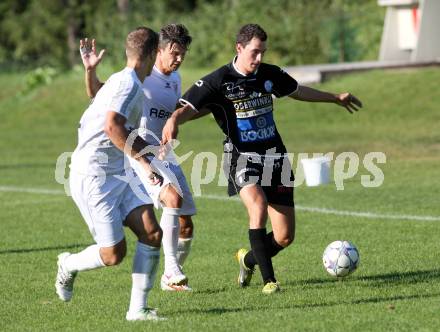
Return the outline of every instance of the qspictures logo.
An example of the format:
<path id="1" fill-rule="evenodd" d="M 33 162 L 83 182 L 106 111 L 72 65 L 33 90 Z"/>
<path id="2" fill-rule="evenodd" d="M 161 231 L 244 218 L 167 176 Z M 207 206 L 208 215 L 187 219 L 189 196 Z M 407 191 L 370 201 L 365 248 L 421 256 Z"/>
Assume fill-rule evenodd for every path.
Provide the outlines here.
<path id="1" fill-rule="evenodd" d="M 235 165 L 244 165 L 241 169 L 246 169 L 248 163 L 260 164 L 263 169 L 260 180 L 263 185 L 270 185 L 274 174 L 280 177 L 281 184 L 285 187 L 298 187 L 305 184 L 304 170 L 302 161 L 311 158 L 324 157 L 328 160 L 330 185 L 334 184 L 336 190 L 344 190 L 346 181 L 352 181 L 360 172 L 360 184 L 366 188 L 373 188 L 381 186 L 385 180 L 385 175 L 380 166 L 385 164 L 387 160 L 385 153 L 381 152 L 369 152 L 362 155 L 354 152 L 343 152 L 337 154 L 333 152 L 321 153 L 289 153 L 281 155 L 270 149 L 264 154 L 240 154 L 235 161 Z M 174 140 L 165 156 L 159 154 L 160 146 L 150 146 L 145 153 L 153 154 L 155 162 L 161 163 L 160 159 L 165 159 L 167 164 L 179 166 L 192 159 L 191 171 L 185 174 L 195 196 L 201 196 L 203 186 L 215 183 L 219 186 L 224 187 L 228 186 L 228 182 L 231 178 L 229 172 L 231 171 L 232 149 L 226 149 L 220 158 L 213 152 L 207 151 L 196 153 L 190 151 L 179 157 L 173 150 L 180 145 L 180 141 Z M 64 186 L 66 194 L 70 196 L 68 165 L 73 152 L 64 152 L 57 159 L 55 171 L 55 180 Z M 127 161 L 126 166 L 126 181 L 131 183 L 131 177 L 136 176 Z M 245 185 L 248 179 L 236 177 L 237 184 L 241 186 Z M 106 180 L 106 175 L 104 171 L 100 174 L 102 182 Z M 174 178 L 169 174 L 169 167 L 164 166 L 168 178 Z M 292 171 L 296 175 L 293 181 L 291 177 Z M 133 132 L 133 136 L 137 135 Z"/>

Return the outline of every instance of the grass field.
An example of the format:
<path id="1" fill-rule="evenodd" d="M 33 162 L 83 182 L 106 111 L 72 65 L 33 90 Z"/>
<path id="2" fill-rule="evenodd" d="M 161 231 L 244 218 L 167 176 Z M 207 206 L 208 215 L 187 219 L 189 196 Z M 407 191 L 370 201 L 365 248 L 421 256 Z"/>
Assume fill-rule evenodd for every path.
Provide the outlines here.
<path id="1" fill-rule="evenodd" d="M 59 77 L 49 86 L 43 86 L 24 95 L 17 95 L 23 88 L 23 76 L 16 74 L 0 75 L 0 111 L 2 118 L 0 125 L 0 235 L 0 331 L 106 331 L 110 330 L 195 331 L 438 331 L 440 327 L 440 243 L 439 239 L 440 205 L 440 133 L 440 94 L 438 90 L 440 71 L 436 68 L 408 71 L 372 72 L 342 77 L 319 86 L 332 92 L 349 90 L 361 98 L 365 106 L 359 114 L 351 115 L 331 105 L 309 104 L 287 100 L 276 101 L 276 121 L 289 151 L 299 153 L 354 151 L 362 158 L 367 152 L 380 151 L 387 155 L 387 163 L 380 166 L 385 176 L 383 186 L 368 189 L 361 185 L 360 176 L 370 174 L 361 166 L 357 175 L 344 183 L 345 190 L 337 191 L 334 184 L 313 188 L 302 185 L 295 190 L 295 201 L 298 207 L 296 241 L 273 260 L 283 292 L 269 297 L 261 295 L 261 282 L 257 273 L 249 290 L 236 287 L 237 265 L 234 259 L 235 250 L 248 244 L 246 213 L 238 200 L 225 200 L 225 188 L 213 183 L 201 186 L 203 196 L 195 198 L 199 211 L 195 219 L 196 235 L 192 252 L 185 267 L 194 291 L 190 294 L 161 293 L 157 283 L 150 297 L 150 305 L 158 307 L 161 313 L 169 318 L 166 322 L 127 323 L 124 318 L 128 303 L 131 280 L 130 271 L 135 238 L 128 232 L 129 254 L 119 267 L 81 273 L 76 282 L 74 299 L 69 303 L 60 303 L 54 292 L 57 253 L 64 251 L 78 251 L 93 241 L 72 200 L 63 193 L 63 187 L 54 180 L 55 161 L 61 153 L 75 149 L 77 123 L 88 102 L 83 90 L 81 72 L 72 72 Z M 360 251 L 361 265 L 354 274 L 343 280 L 336 280 L 327 275 L 322 266 L 321 255 L 327 244 L 336 239 L 352 240 Z M 221 134 L 212 118 L 207 117 L 181 127 L 179 153 L 210 151 L 221 157 Z M 205 72 L 185 70 L 182 74 L 187 86 Z M 193 157 L 182 165 L 190 175 Z"/>

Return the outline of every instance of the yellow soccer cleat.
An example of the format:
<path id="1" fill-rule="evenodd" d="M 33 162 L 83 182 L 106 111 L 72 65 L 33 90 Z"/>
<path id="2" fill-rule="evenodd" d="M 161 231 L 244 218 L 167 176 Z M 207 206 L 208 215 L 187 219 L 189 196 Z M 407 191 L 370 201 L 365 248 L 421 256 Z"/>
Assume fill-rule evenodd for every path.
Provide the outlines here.
<path id="1" fill-rule="evenodd" d="M 238 250 L 236 254 L 236 258 L 239 264 L 239 268 L 240 268 L 238 279 L 238 283 L 240 287 L 246 287 L 250 285 L 250 281 L 251 281 L 254 270 L 247 267 L 244 262 L 244 258 L 247 253 L 249 251 L 243 248 Z"/>
<path id="2" fill-rule="evenodd" d="M 280 292 L 280 287 L 278 283 L 276 282 L 268 282 L 263 288 L 262 293 L 265 294 L 269 294 L 267 295 L 273 294 L 277 292 Z"/>

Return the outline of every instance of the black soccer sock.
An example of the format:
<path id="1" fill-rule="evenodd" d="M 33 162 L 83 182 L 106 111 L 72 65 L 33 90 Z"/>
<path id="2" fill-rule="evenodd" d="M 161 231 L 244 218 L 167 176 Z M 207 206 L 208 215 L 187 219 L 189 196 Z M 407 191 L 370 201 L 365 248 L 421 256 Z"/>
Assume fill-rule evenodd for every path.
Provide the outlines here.
<path id="1" fill-rule="evenodd" d="M 254 255 L 252 250 L 251 250 L 245 255 L 244 259 L 244 263 L 248 268 L 253 269 L 256 264 L 257 266 L 257 262 Z"/>
<path id="2" fill-rule="evenodd" d="M 271 257 L 267 254 L 266 249 L 265 241 L 266 237 L 266 229 L 265 228 L 261 229 L 249 229 L 249 238 L 252 250 L 252 255 L 256 262 L 259 266 L 262 277 L 265 284 L 270 281 L 274 282 L 276 281 L 272 264 Z M 245 255 L 245 263 L 247 267 L 252 267 L 246 263 L 246 257 L 251 256 L 251 255 Z"/>
<path id="3" fill-rule="evenodd" d="M 274 257 L 276 255 L 282 250 L 285 248 L 283 247 L 277 243 L 275 239 L 274 240 L 273 232 L 269 232 L 271 233 L 266 234 L 265 240 L 265 244 L 266 252 L 270 257 Z M 257 262 L 254 255 L 253 254 L 252 250 L 248 252 L 244 258 L 244 262 L 246 266 L 252 269 L 253 269 L 256 264 L 257 266 Z"/>
<path id="4" fill-rule="evenodd" d="M 278 244 L 274 238 L 273 232 L 271 232 L 267 234 L 265 240 L 266 251 L 269 256 L 272 257 L 276 256 L 280 251 L 284 249 L 280 244 Z"/>

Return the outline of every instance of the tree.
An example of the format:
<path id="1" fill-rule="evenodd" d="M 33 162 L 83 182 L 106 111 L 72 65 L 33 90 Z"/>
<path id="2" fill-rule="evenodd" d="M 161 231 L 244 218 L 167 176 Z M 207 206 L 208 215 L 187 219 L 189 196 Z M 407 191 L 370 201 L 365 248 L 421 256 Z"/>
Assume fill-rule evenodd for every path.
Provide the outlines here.
<path id="1" fill-rule="evenodd" d="M 78 51 L 78 39 L 86 37 L 97 37 L 98 47 L 107 49 L 106 62 L 114 64 L 118 68 L 124 64 L 125 56 L 123 49 L 126 34 L 135 27 L 143 25 L 159 30 L 162 25 L 173 22 L 185 23 L 194 38 L 186 62 L 188 66 L 202 66 L 211 68 L 231 60 L 234 50 L 235 36 L 238 28 L 246 23 L 258 23 L 269 33 L 267 61 L 284 65 L 290 65 L 342 61 L 370 60 L 377 58 L 385 9 L 377 5 L 376 0 L 223 0 L 198 1 L 194 0 L 116 0 L 110 1 L 88 0 L 1 0 L 0 5 L 0 63 L 15 62 L 29 66 L 43 64 L 68 68 L 79 62 Z"/>

